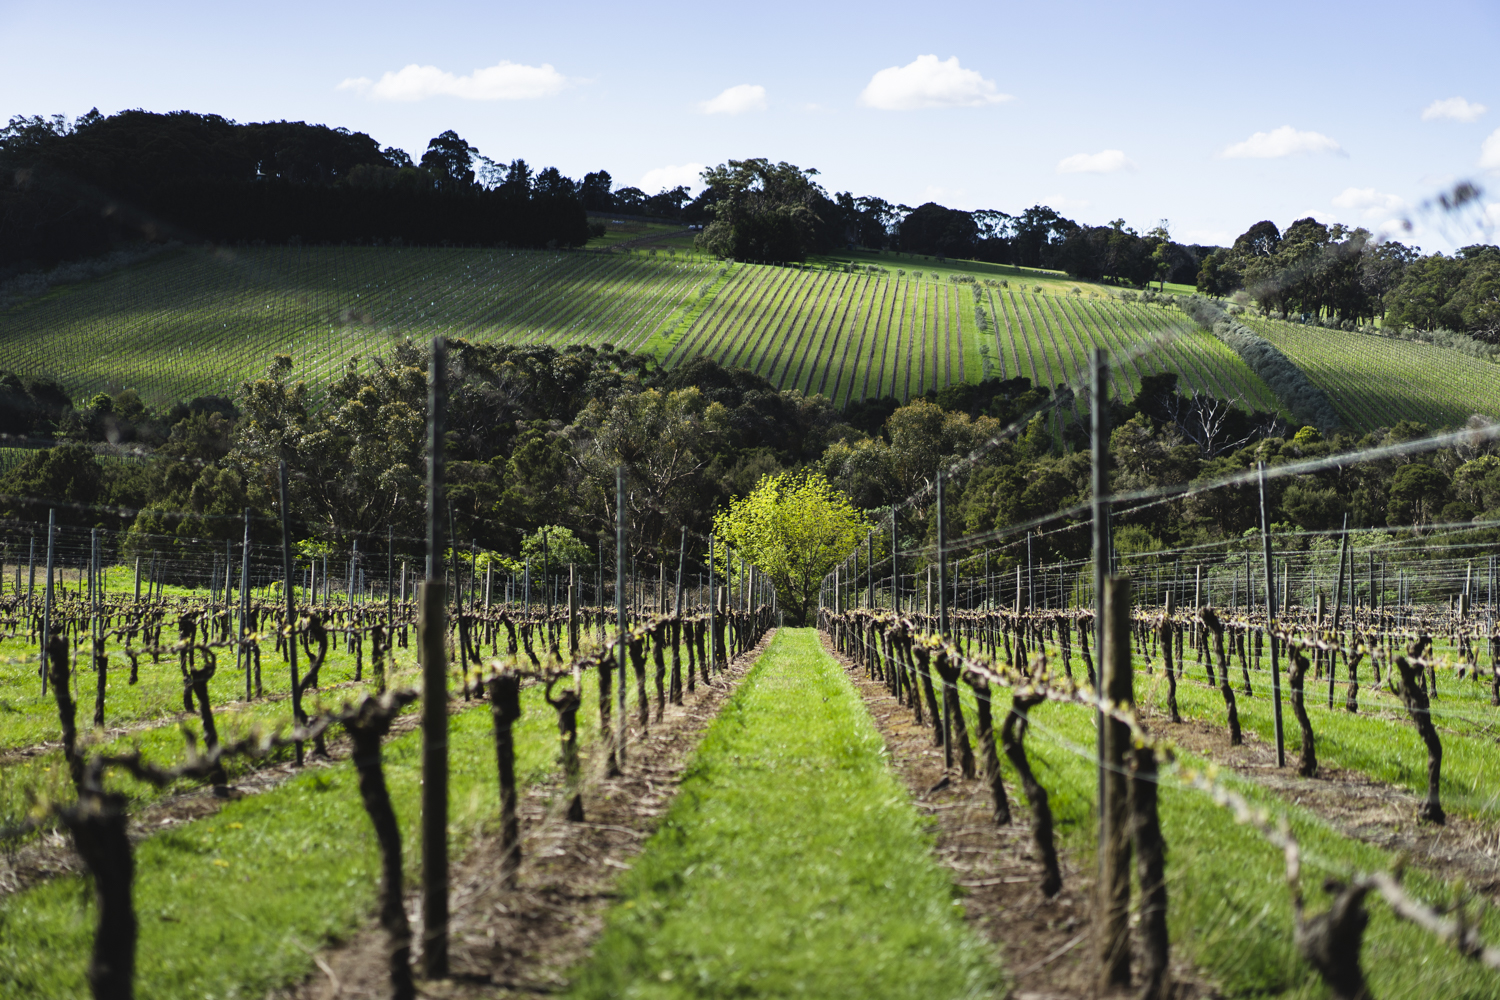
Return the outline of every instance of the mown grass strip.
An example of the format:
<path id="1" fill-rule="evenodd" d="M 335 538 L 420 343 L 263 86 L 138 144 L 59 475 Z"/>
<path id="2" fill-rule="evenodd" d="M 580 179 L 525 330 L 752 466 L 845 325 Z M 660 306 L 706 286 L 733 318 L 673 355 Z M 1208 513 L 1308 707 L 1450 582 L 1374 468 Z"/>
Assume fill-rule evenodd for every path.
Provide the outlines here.
<path id="1" fill-rule="evenodd" d="M 1168 849 L 1169 927 L 1175 959 L 1188 959 L 1210 974 L 1227 996 L 1322 997 L 1328 995 L 1314 971 L 1297 955 L 1293 940 L 1291 905 L 1282 853 L 1251 828 L 1236 825 L 1230 812 L 1199 791 L 1179 788 L 1164 780 L 1160 802 L 1161 822 Z M 1374 997 L 1419 1000 L 1431 997 L 1494 997 L 1500 976 L 1460 957 L 1451 947 L 1410 924 L 1397 921 L 1386 906 L 1372 897 L 1361 959 Z M 1092 712 L 1079 706 L 1045 705 L 1033 710 L 1034 727 L 1026 749 L 1049 794 L 1063 845 L 1088 865 L 1094 850 L 1093 802 L 1097 778 L 1093 756 L 1094 722 Z M 1328 898 L 1321 888 L 1322 877 L 1391 868 L 1395 855 L 1340 835 L 1315 815 L 1251 783 L 1228 778 L 1253 803 L 1287 817 L 1303 848 L 1302 884 L 1308 895 L 1309 914 L 1327 910 Z M 1448 899 L 1449 888 L 1419 870 L 1409 869 L 1405 882 L 1411 891 L 1429 902 Z M 1492 909 L 1482 918 L 1481 931 L 1491 941 L 1500 935 L 1500 919 Z M 1202 768 L 1203 762 L 1181 753 L 1182 763 Z M 997 713 L 1009 705 L 1002 697 Z"/>
<path id="2" fill-rule="evenodd" d="M 1345 683 L 1338 683 L 1336 709 L 1326 709 L 1326 681 L 1310 682 L 1307 703 L 1319 765 L 1359 772 L 1419 796 L 1426 796 L 1427 751 L 1392 695 L 1377 696 L 1366 670 L 1360 695 L 1362 715 L 1344 710 Z M 1495 792 L 1494 777 L 1500 756 L 1489 733 L 1479 733 L 1480 738 L 1466 737 L 1450 730 L 1442 733 L 1443 753 L 1440 792 L 1446 809 L 1493 823 L 1500 820 L 1500 795 Z M 1243 693 L 1239 665 L 1230 670 L 1242 729 L 1256 733 L 1263 742 L 1274 746 L 1274 718 L 1269 674 L 1253 671 L 1254 697 Z M 1227 713 L 1222 695 L 1202 682 L 1203 669 L 1194 662 L 1188 668 L 1190 676 L 1178 683 L 1178 704 L 1183 715 L 1227 728 Z M 1284 736 L 1289 767 L 1294 769 L 1301 746 L 1301 733 L 1288 708 L 1286 682 L 1283 677 Z M 1159 668 L 1148 677 L 1138 663 L 1137 693 L 1142 702 L 1165 702 L 1165 681 Z M 1464 718 L 1447 719 L 1438 712 L 1453 707 L 1439 699 L 1433 715 L 1439 727 L 1465 724 Z M 1450 699 L 1458 683 L 1450 682 L 1446 689 Z"/>
<path id="3" fill-rule="evenodd" d="M 135 995 L 154 998 L 257 997 L 313 971 L 309 951 L 353 933 L 375 909 L 380 867 L 373 831 L 362 807 L 352 766 L 345 764 L 309 770 L 276 789 L 229 804 L 211 818 L 177 826 L 140 844 L 136 850 L 135 906 L 140 924 Z M 89 997 L 85 976 L 96 914 L 86 879 L 67 876 L 0 900 L 0 997 Z M 450 839 L 458 844 L 498 815 L 493 728 L 486 705 L 452 716 L 450 734 Z M 392 739 L 384 748 L 385 775 L 401 825 L 408 875 L 419 869 L 420 732 Z M 518 781 L 528 785 L 552 771 L 557 753 L 556 716 L 535 686 L 523 692 L 523 715 L 515 730 Z M 582 740 L 595 734 L 594 712 L 579 715 Z"/>
<path id="4" fill-rule="evenodd" d="M 883 744 L 856 691 L 810 630 L 783 629 L 713 725 L 685 779 L 674 806 L 621 887 L 622 900 L 610 914 L 606 931 L 572 990 L 576 997 L 698 997 L 941 998 L 985 995 L 1000 981 L 987 947 L 965 926 L 948 875 L 933 861 L 923 823 L 885 762 Z"/>

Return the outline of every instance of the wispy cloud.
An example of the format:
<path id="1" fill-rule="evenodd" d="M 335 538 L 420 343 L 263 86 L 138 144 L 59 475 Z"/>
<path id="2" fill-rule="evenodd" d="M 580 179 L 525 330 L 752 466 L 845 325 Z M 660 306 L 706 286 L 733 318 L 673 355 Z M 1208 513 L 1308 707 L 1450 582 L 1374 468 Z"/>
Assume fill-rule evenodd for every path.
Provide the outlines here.
<path id="1" fill-rule="evenodd" d="M 1229 146 L 1220 154 L 1225 158 L 1278 158 L 1301 154 L 1327 153 L 1344 154 L 1338 142 L 1326 135 L 1311 131 L 1299 131 L 1288 125 L 1266 132 L 1256 132 L 1244 141 Z"/>
<path id="2" fill-rule="evenodd" d="M 1338 208 L 1358 213 L 1366 221 L 1383 221 L 1408 208 L 1407 202 L 1399 196 L 1391 193 L 1380 192 L 1373 188 L 1360 188 L 1348 187 L 1331 201 Z"/>
<path id="3" fill-rule="evenodd" d="M 1500 128 L 1488 135 L 1481 146 L 1481 155 L 1479 164 L 1481 168 L 1491 170 L 1500 171 Z"/>
<path id="4" fill-rule="evenodd" d="M 1065 158 L 1059 162 L 1056 169 L 1060 173 L 1110 173 L 1125 170 L 1134 170 L 1137 166 L 1120 150 L 1108 149 L 1094 154 L 1080 153 Z"/>
<path id="5" fill-rule="evenodd" d="M 752 111 L 762 111 L 767 109 L 766 88 L 760 85 L 742 84 L 728 88 L 710 100 L 699 102 L 699 110 L 705 114 L 719 114 L 736 115 Z"/>
<path id="6" fill-rule="evenodd" d="M 354 92 L 375 100 L 412 102 L 440 96 L 449 96 L 469 100 L 528 100 L 551 96 L 561 91 L 569 81 L 550 64 L 534 66 L 502 61 L 494 66 L 475 70 L 468 75 L 458 76 L 435 67 L 410 64 L 395 72 L 387 71 L 376 82 L 364 77 L 345 79 L 336 88 Z"/>
<path id="7" fill-rule="evenodd" d="M 933 55 L 921 55 L 905 66 L 891 67 L 876 72 L 860 95 L 859 102 L 863 105 L 882 110 L 908 110 L 951 107 L 981 107 L 1011 101 L 1011 95 L 1000 93 L 995 83 L 985 79 L 976 71 L 962 68 L 956 55 L 944 61 Z"/>
<path id="8" fill-rule="evenodd" d="M 1423 110 L 1422 120 L 1449 119 L 1467 123 L 1475 121 L 1488 110 L 1485 105 L 1468 101 L 1462 97 L 1454 97 L 1435 101 Z"/>
<path id="9" fill-rule="evenodd" d="M 700 163 L 689 163 L 681 165 L 669 165 L 652 169 L 643 174 L 638 184 L 639 188 L 649 194 L 679 186 L 685 186 L 691 189 L 701 184 L 701 175 L 706 166 Z"/>

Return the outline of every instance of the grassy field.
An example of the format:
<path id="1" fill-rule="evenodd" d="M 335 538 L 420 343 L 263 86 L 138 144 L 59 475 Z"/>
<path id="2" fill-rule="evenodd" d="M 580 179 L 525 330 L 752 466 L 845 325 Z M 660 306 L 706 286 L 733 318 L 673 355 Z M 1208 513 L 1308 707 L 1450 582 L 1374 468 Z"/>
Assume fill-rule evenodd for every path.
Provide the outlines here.
<path id="1" fill-rule="evenodd" d="M 1226 996 L 1274 996 L 1311 999 L 1329 995 L 1314 971 L 1297 956 L 1293 940 L 1291 906 L 1282 854 L 1255 830 L 1236 825 L 1231 814 L 1204 794 L 1164 779 L 1160 804 L 1162 829 L 1166 840 L 1170 935 L 1175 959 L 1189 958 L 1219 984 Z M 1423 930 L 1397 920 L 1383 903 L 1373 901 L 1361 956 L 1373 997 L 1414 1000 L 1435 996 L 1477 998 L 1494 996 L 1494 973 L 1466 960 Z M 1046 705 L 1032 711 L 1033 730 L 1027 746 L 1056 811 L 1062 843 L 1086 857 L 1093 854 L 1096 831 L 1092 810 L 1097 778 L 1093 756 L 1094 720 L 1089 710 L 1076 706 Z M 1342 835 L 1316 815 L 1250 783 L 1231 778 L 1227 781 L 1254 804 L 1286 817 L 1303 847 L 1302 883 L 1309 896 L 1309 912 L 1326 910 L 1327 898 L 1319 886 L 1323 878 L 1391 868 L 1397 856 Z M 1408 869 L 1406 884 L 1415 894 L 1429 901 L 1448 900 L 1452 888 L 1417 869 Z M 1500 920 L 1491 909 L 1481 921 L 1481 932 L 1491 941 L 1500 929 Z M 1205 761 L 1179 752 L 1181 764 L 1202 770 Z"/>
<path id="2" fill-rule="evenodd" d="M 651 221 L 635 218 L 616 218 L 600 215 L 589 218 L 591 223 L 602 223 L 607 231 L 603 235 L 591 238 L 585 246 L 590 250 L 614 248 L 626 243 L 645 248 L 671 248 L 679 250 L 693 250 L 693 235 L 682 235 L 686 225 Z"/>
<path id="3" fill-rule="evenodd" d="M 140 920 L 136 990 L 139 997 L 263 997 L 267 991 L 298 980 L 314 969 L 310 950 L 346 937 L 364 923 L 375 903 L 379 858 L 373 833 L 361 805 L 354 769 L 347 762 L 311 768 L 272 790 L 229 803 L 211 818 L 176 825 L 142 842 L 136 849 L 135 908 Z M 0 997 L 88 997 L 84 976 L 93 935 L 94 905 L 85 879 L 67 875 L 0 900 Z M 498 815 L 492 724 L 485 703 L 453 717 L 450 734 L 450 836 L 457 848 Z M 389 741 L 384 748 L 385 772 L 402 830 L 408 873 L 418 872 L 417 825 L 420 784 L 420 733 L 412 732 Z M 524 694 L 522 719 L 516 730 L 517 775 L 523 785 L 539 780 L 554 769 L 557 746 L 555 716 L 535 686 Z M 578 718 L 586 737 L 592 723 L 584 713 Z"/>
<path id="4" fill-rule="evenodd" d="M 808 260 L 812 265 L 828 267 L 849 264 L 864 266 L 873 265 L 891 270 L 919 271 L 942 280 L 950 280 L 953 275 L 1007 281 L 1017 289 L 1045 293 L 1070 294 L 1075 287 L 1085 296 L 1116 298 L 1121 290 L 1120 286 L 1072 278 L 1062 271 L 929 256 L 895 251 L 854 250 L 814 256 Z M 1191 285 L 1166 283 L 1162 291 L 1171 294 L 1194 294 L 1195 288 Z"/>
<path id="5" fill-rule="evenodd" d="M 1328 395 L 1338 414 L 1350 427 L 1362 432 L 1390 426 L 1402 419 L 1423 422 L 1433 427 L 1463 425 L 1473 413 L 1500 419 L 1500 365 L 1434 345 L 1247 316 L 1242 318 L 1247 326 L 1282 350 Z"/>
<path id="6" fill-rule="evenodd" d="M 963 925 L 948 874 L 933 860 L 920 816 L 886 765 L 883 743 L 859 696 L 811 629 L 783 629 L 706 736 L 668 815 L 625 880 L 604 935 L 571 992 L 574 997 L 690 997 L 953 998 L 988 995 L 1000 978 L 987 946 Z"/>

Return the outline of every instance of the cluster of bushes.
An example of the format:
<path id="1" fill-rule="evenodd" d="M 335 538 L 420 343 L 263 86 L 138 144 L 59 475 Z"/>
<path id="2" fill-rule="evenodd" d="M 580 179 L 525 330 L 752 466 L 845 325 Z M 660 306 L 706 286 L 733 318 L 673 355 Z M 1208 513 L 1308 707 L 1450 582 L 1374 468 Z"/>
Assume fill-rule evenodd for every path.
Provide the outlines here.
<path id="1" fill-rule="evenodd" d="M 1232 319 L 1219 303 L 1198 296 L 1180 297 L 1177 304 L 1201 326 L 1211 331 L 1245 361 L 1267 384 L 1278 398 L 1297 419 L 1327 434 L 1337 429 L 1341 422 L 1329 399 L 1284 353 L 1242 324 Z"/>

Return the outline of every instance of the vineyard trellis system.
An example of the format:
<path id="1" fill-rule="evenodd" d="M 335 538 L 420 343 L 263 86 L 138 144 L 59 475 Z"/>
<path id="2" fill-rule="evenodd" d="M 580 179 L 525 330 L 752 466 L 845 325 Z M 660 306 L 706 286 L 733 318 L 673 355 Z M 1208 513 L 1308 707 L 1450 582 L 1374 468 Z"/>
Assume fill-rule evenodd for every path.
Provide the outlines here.
<path id="1" fill-rule="evenodd" d="M 655 723 L 698 682 L 712 684 L 732 658 L 751 649 L 776 621 L 775 594 L 761 575 L 709 539 L 706 586 L 695 603 L 686 573 L 688 533 L 684 530 L 671 589 L 664 560 L 655 585 L 628 560 L 622 471 L 612 595 L 599 564 L 592 605 L 584 605 L 584 576 L 568 566 L 565 601 L 554 601 L 561 575 L 544 561 L 537 601 L 532 601 L 530 567 L 498 595 L 489 568 L 480 602 L 476 553 L 469 552 L 467 581 L 460 547 L 445 548 L 442 508 L 443 345 L 435 343 L 431 374 L 429 511 L 424 582 L 409 592 L 407 563 L 397 572 L 394 532 L 387 532 L 383 575 L 352 547 L 337 588 L 325 553 L 299 564 L 293 557 L 282 478 L 280 569 L 253 545 L 249 512 L 236 568 L 230 542 L 221 565 L 216 547 L 191 546 L 172 561 L 136 557 L 129 589 L 111 591 L 105 551 L 112 540 L 96 529 L 58 528 L 53 510 L 41 542 L 43 581 L 36 586 L 38 546 L 27 537 L 28 571 L 23 588 L 19 561 L 0 606 L 8 638 L 37 651 L 3 661 L 6 667 L 37 668 L 30 709 L 52 696 L 69 790 L 0 828 L 0 840 L 19 842 L 61 823 L 93 879 L 97 918 L 87 979 L 96 997 L 132 996 L 138 926 L 133 904 L 134 860 L 128 825 L 131 798 L 106 786 L 105 774 L 118 770 L 155 789 L 198 780 L 228 794 L 228 765 L 293 750 L 299 767 L 307 744 L 326 757 L 326 737 L 335 726 L 350 737 L 361 799 L 381 851 L 379 922 L 388 936 L 389 976 L 396 997 L 415 997 L 412 935 L 404 907 L 401 837 L 381 764 L 381 742 L 402 712 L 420 708 L 423 742 L 421 969 L 428 978 L 447 976 L 447 734 L 452 696 L 489 701 L 493 724 L 505 879 L 513 877 L 520 855 L 513 725 L 520 716 L 521 687 L 537 684 L 557 716 L 560 761 L 570 797 L 568 819 L 584 820 L 578 738 L 586 676 L 593 676 L 608 772 L 626 769 L 628 746 L 652 724 L 647 664 L 654 666 Z M 184 762 L 164 767 L 142 754 L 91 750 L 77 720 L 80 680 L 94 673 L 93 730 L 103 730 L 124 669 L 111 671 L 111 656 L 130 665 L 125 688 L 180 685 L 182 711 L 198 715 L 202 740 L 189 729 Z M 230 680 L 249 706 L 268 699 L 265 655 L 282 655 L 290 705 L 270 700 L 278 732 L 221 740 L 215 713 Z M 329 654 L 341 648 L 354 656 L 353 681 L 372 690 L 336 711 L 309 710 L 304 696 L 324 690 Z M 396 651 L 415 645 L 422 671 L 422 690 L 388 688 Z M 629 718 L 631 673 L 635 679 L 634 719 Z"/>
<path id="2" fill-rule="evenodd" d="M 1483 745 L 1500 701 L 1500 625 L 1496 625 L 1500 524 L 1474 523 L 1435 528 L 1430 535 L 1390 532 L 1269 533 L 1265 505 L 1266 478 L 1295 475 L 1335 461 L 1345 465 L 1497 437 L 1492 429 L 1227 476 L 1211 482 L 1110 496 L 1100 470 L 1106 468 L 1108 429 L 1100 408 L 1092 412 L 1095 478 L 1093 501 L 1022 524 L 949 540 L 944 515 L 945 482 L 962 476 L 987 449 L 1019 431 L 1019 421 L 891 511 L 823 581 L 818 620 L 838 648 L 931 730 L 948 768 L 989 787 L 996 824 L 1011 822 L 996 745 L 1011 763 L 1028 803 L 1042 892 L 1054 896 L 1064 884 L 1047 792 L 1025 750 L 1032 709 L 1047 701 L 1083 706 L 1096 714 L 1099 858 L 1094 919 L 1100 989 L 1130 986 L 1130 852 L 1138 866 L 1141 996 L 1169 996 L 1165 841 L 1156 806 L 1159 785 L 1206 792 L 1284 852 L 1297 950 L 1338 997 L 1367 997 L 1360 955 L 1370 893 L 1383 897 L 1396 915 L 1455 945 L 1460 955 L 1500 970 L 1500 949 L 1484 943 L 1473 921 L 1418 899 L 1402 883 L 1402 871 L 1338 873 L 1329 910 L 1308 916 L 1300 875 L 1303 856 L 1284 819 L 1277 822 L 1213 775 L 1178 761 L 1174 742 L 1151 730 L 1135 704 L 1137 663 L 1152 690 L 1158 676 L 1167 689 L 1157 710 L 1167 726 L 1183 721 L 1179 686 L 1200 681 L 1221 707 L 1193 694 L 1194 712 L 1221 718 L 1231 747 L 1244 742 L 1239 700 L 1272 707 L 1277 766 L 1287 766 L 1287 743 L 1299 750 L 1296 769 L 1305 778 L 1320 774 L 1318 729 L 1410 724 L 1427 760 L 1420 782 L 1412 778 L 1421 822 L 1443 824 L 1448 818 L 1444 789 L 1459 783 L 1459 809 L 1495 816 L 1493 791 L 1481 789 Z M 1111 520 L 1186 494 L 1260 484 L 1262 526 L 1257 538 L 1123 556 L 1113 550 Z M 1092 558 L 1037 563 L 1032 548 L 1040 538 L 1085 530 L 1093 530 Z M 1103 397 L 1109 375 L 1103 353 L 1095 351 L 1089 399 Z M 1001 688 L 1013 693 L 997 733 L 993 697 Z M 1282 725 L 1283 687 L 1298 734 L 1289 741 Z M 1444 746 L 1457 752 L 1458 778 L 1444 777 Z M 902 545 L 902 517 L 929 541 Z"/>

